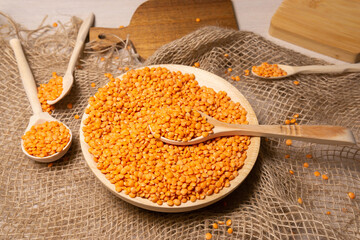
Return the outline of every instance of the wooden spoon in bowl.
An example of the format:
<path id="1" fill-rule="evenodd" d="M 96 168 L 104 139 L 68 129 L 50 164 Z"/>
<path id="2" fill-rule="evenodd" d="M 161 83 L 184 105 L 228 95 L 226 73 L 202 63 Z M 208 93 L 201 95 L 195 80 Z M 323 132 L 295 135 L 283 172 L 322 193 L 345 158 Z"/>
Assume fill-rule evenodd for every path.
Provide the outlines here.
<path id="1" fill-rule="evenodd" d="M 194 138 L 189 141 L 181 141 L 171 140 L 160 136 L 160 140 L 166 143 L 176 145 L 191 145 L 203 142 L 216 137 L 240 135 L 248 136 L 269 137 L 275 137 L 298 140 L 323 144 L 344 145 L 352 145 L 356 144 L 353 134 L 349 129 L 340 126 L 318 125 L 254 125 L 232 124 L 221 122 L 201 112 L 199 112 L 202 116 L 206 118 L 208 123 L 214 125 L 213 132 L 206 137 L 200 137 Z M 154 133 L 149 126 L 151 133 L 154 134 Z"/>

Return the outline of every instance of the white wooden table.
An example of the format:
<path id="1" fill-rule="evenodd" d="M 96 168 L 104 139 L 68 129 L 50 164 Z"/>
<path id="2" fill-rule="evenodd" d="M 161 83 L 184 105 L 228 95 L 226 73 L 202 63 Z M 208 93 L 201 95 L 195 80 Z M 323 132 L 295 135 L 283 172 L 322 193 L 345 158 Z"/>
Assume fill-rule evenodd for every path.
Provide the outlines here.
<path id="1" fill-rule="evenodd" d="M 106 0 L 102 1 L 96 0 L 31 0 L 0 0 L 0 10 L 11 17 L 17 22 L 30 29 L 37 28 L 47 14 L 46 23 L 51 24 L 57 21 L 65 22 L 69 21 L 70 17 L 74 15 L 84 19 L 91 11 L 95 14 L 95 26 L 100 27 L 116 28 L 121 25 L 126 26 L 129 24 L 132 15 L 138 6 L 146 0 Z M 341 64 L 345 62 L 314 52 L 275 38 L 271 37 L 268 32 L 270 22 L 271 18 L 283 0 L 260 0 L 256 1 L 250 0 L 232 0 L 240 30 L 245 30 L 254 32 L 284 47 L 291 49 L 309 56 L 321 59 L 336 64 Z M 5 18 L 0 17 L 0 24 L 6 22 Z"/>

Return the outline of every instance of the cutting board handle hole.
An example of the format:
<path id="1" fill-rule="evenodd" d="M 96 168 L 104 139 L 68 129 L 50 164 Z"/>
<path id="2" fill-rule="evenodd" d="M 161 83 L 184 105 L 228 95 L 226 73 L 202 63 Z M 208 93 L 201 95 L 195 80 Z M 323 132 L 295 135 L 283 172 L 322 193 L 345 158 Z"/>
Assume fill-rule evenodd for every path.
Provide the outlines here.
<path id="1" fill-rule="evenodd" d="M 100 39 L 105 39 L 107 37 L 103 34 L 99 34 L 98 37 Z"/>

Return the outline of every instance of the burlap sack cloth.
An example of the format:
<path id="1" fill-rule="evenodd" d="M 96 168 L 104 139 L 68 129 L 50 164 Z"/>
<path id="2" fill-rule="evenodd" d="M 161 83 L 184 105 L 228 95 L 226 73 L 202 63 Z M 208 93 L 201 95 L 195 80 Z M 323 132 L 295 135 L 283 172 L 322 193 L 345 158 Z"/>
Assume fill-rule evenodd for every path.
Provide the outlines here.
<path id="1" fill-rule="evenodd" d="M 49 167 L 26 158 L 20 147 L 20 138 L 32 113 L 21 82 L 16 62 L 8 42 L 9 38 L 15 35 L 14 26 L 3 26 L 0 49 L 0 97 L 1 121 L 0 148 L 0 239 L 204 239 L 207 232 L 211 232 L 214 239 L 349 239 L 360 238 L 360 148 L 356 146 L 330 146 L 294 141 L 292 146 L 286 146 L 284 140 L 274 139 L 262 140 L 259 157 L 253 170 L 240 187 L 223 200 L 206 208 L 191 212 L 178 214 L 164 214 L 141 209 L 124 202 L 110 193 L 91 172 L 84 160 L 79 143 L 79 132 L 80 120 L 73 119 L 75 114 L 82 115 L 88 100 L 97 90 L 89 85 L 94 81 L 98 87 L 106 84 L 105 71 L 116 75 L 122 72 L 117 67 L 136 66 L 132 58 L 124 58 L 124 52 L 112 50 L 101 53 L 86 53 L 82 58 L 82 68 L 75 71 L 75 83 L 70 94 L 57 105 L 53 116 L 67 124 L 72 129 L 74 136 L 73 145 L 66 156 Z M 262 80 L 252 76 L 244 77 L 242 71 L 262 62 L 296 65 L 323 64 L 326 63 L 278 46 L 251 32 L 237 31 L 211 27 L 206 27 L 164 46 L 146 61 L 145 65 L 151 64 L 170 63 L 190 65 L 200 61 L 201 68 L 221 76 L 237 87 L 250 102 L 258 117 L 260 124 L 282 124 L 297 113 L 299 124 L 320 124 L 339 125 L 351 128 L 358 142 L 360 141 L 360 73 L 303 75 L 294 76 L 280 81 Z M 79 20 L 73 19 L 72 23 L 54 28 L 46 27 L 34 32 L 22 32 L 22 42 L 31 68 L 38 84 L 47 82 L 51 77 L 51 72 L 64 73 L 79 27 Z M 219 220 L 232 219 L 233 234 L 227 233 L 225 225 L 213 230 L 211 224 Z M 328 181 L 314 175 L 314 170 L 329 176 Z M 241 75 L 241 81 L 235 82 L 229 76 Z M 354 192 L 357 196 L 353 200 L 348 197 L 347 192 Z M 230 67 L 234 70 L 231 75 L 225 74 L 225 70 Z M 71 109 L 65 108 L 69 102 L 75 106 Z M 303 162 L 308 162 L 309 168 L 303 168 Z M 294 79 L 301 83 L 297 86 L 293 84 Z M 311 159 L 306 158 L 306 154 L 313 154 Z M 298 198 L 302 198 L 303 204 L 298 203 Z M 101 62 L 100 57 L 105 57 L 106 61 Z M 122 54 L 120 60 L 114 57 Z M 291 158 L 284 158 L 287 153 Z"/>

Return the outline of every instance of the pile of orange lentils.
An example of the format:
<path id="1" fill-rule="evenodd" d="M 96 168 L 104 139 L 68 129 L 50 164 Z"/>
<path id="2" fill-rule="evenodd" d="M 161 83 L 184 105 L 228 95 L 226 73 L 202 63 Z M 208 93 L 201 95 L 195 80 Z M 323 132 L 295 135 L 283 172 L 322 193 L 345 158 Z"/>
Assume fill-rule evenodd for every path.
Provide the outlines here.
<path id="1" fill-rule="evenodd" d="M 181 107 L 177 105 L 160 109 L 153 114 L 151 121 L 150 126 L 155 138 L 165 137 L 165 138 L 178 141 L 188 141 L 192 139 L 200 136 L 205 137 L 212 133 L 213 125 L 207 122 L 206 118 L 201 116 L 201 114 L 190 107 Z M 172 102 L 169 98 L 168 103 Z"/>
<path id="2" fill-rule="evenodd" d="M 50 100 L 54 100 L 58 97 L 59 97 L 63 90 L 63 79 L 60 75 L 59 77 L 55 72 L 52 73 L 52 77 L 47 84 L 41 84 L 38 88 L 38 97 L 42 107 L 42 111 L 50 113 L 54 110 L 54 106 L 48 104 L 47 101 Z"/>
<path id="3" fill-rule="evenodd" d="M 252 67 L 252 71 L 256 74 L 260 76 L 268 78 L 269 77 L 274 77 L 285 76 L 288 74 L 276 64 L 270 64 L 266 62 L 263 62 L 261 65 Z"/>
<path id="4" fill-rule="evenodd" d="M 69 129 L 59 122 L 55 121 L 49 121 L 51 122 L 46 122 L 32 126 L 30 130 L 25 133 L 22 137 L 23 143 L 24 148 L 28 154 L 37 157 L 45 157 L 50 156 L 60 151 L 69 143 L 70 139 L 70 133 Z"/>
<path id="5" fill-rule="evenodd" d="M 192 146 L 177 146 L 165 144 L 153 136 L 150 131 L 148 125 L 152 115 L 156 111 L 163 108 L 175 106 L 189 107 L 202 112 L 221 121 L 240 124 L 248 124 L 246 117 L 247 112 L 240 104 L 233 102 L 224 91 L 216 92 L 212 89 L 204 86 L 200 87 L 193 74 L 183 73 L 179 71 L 173 72 L 165 68 L 145 68 L 137 70 L 129 70 L 121 79 L 116 79 L 109 74 L 105 75 L 111 80 L 107 85 L 99 89 L 95 96 L 89 99 L 89 107 L 84 111 L 87 115 L 82 129 L 85 141 L 89 146 L 89 151 L 93 156 L 98 168 L 115 187 L 116 191 L 123 192 L 133 198 L 138 197 L 146 198 L 159 205 L 165 203 L 169 206 L 179 205 L 188 201 L 195 201 L 220 192 L 225 187 L 229 187 L 231 181 L 238 175 L 238 171 L 243 165 L 247 155 L 246 151 L 250 144 L 250 137 L 244 136 L 238 136 L 218 138 Z"/>

